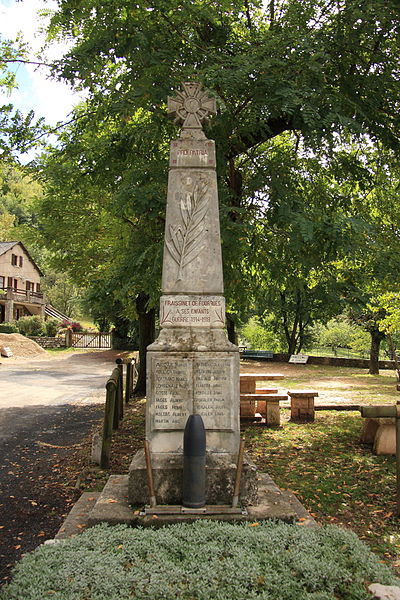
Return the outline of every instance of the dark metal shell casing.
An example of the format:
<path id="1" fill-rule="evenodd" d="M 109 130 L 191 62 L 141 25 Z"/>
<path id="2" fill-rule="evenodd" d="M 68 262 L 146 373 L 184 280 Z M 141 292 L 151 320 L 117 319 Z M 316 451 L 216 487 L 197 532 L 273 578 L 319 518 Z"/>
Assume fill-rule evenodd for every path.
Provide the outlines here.
<path id="1" fill-rule="evenodd" d="M 205 495 L 205 477 L 206 455 L 206 435 L 202 417 L 199 414 L 189 415 L 184 432 L 184 442 L 183 446 L 184 454 L 183 477 L 183 495 L 182 502 L 183 506 L 190 508 L 200 508 L 204 506 L 206 502 Z"/>

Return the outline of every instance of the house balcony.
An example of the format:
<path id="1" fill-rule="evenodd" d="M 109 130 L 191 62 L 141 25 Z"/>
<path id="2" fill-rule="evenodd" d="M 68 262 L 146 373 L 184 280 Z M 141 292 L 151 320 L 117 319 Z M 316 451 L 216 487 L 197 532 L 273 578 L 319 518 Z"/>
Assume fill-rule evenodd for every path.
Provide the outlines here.
<path id="1" fill-rule="evenodd" d="M 14 303 L 26 305 L 34 305 L 41 306 L 45 304 L 45 301 L 43 293 L 14 288 L 12 287 L 6 287 L 4 288 L 0 288 L 0 301 L 13 301 Z"/>

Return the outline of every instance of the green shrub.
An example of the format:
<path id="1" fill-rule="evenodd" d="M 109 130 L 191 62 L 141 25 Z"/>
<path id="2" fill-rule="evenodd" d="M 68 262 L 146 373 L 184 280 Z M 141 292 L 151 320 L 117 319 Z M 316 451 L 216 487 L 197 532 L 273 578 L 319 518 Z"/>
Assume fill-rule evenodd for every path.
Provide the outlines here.
<path id="1" fill-rule="evenodd" d="M 23 317 L 16 322 L 18 329 L 20 333 L 26 336 L 45 336 L 45 326 L 43 318 L 37 315 Z"/>
<path id="2" fill-rule="evenodd" d="M 267 522 L 259 524 L 234 524 L 199 520 L 191 524 L 178 524 L 159 529 L 101 525 L 88 530 L 81 535 L 57 544 L 40 546 L 35 552 L 25 556 L 17 567 L 12 582 L 5 587 L 1 596 L 2 600 L 33 600 L 48 598 L 55 600 L 319 600 L 371 600 L 365 585 L 373 581 L 393 586 L 400 583 L 387 566 L 381 564 L 375 555 L 352 532 L 333 526 L 307 528 L 283 523 Z"/>
<path id="3" fill-rule="evenodd" d="M 14 322 L 4 322 L 0 324 L 0 333 L 16 333 L 18 332 L 18 328 Z"/>
<path id="4" fill-rule="evenodd" d="M 49 318 L 44 321 L 45 328 L 45 333 L 47 337 L 55 337 L 60 327 L 60 324 L 58 320 L 53 318 Z"/>
<path id="5" fill-rule="evenodd" d="M 276 334 L 271 330 L 263 326 L 259 321 L 257 317 L 252 317 L 241 329 L 240 336 L 244 344 L 248 346 L 250 349 L 259 350 L 269 350 L 275 352 L 281 351 L 281 344 Z"/>

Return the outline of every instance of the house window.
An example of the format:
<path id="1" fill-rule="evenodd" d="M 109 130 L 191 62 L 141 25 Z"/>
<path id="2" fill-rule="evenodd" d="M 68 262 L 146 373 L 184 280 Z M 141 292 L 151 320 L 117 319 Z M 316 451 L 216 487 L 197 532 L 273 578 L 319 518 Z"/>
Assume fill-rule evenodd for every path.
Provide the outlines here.
<path id="1" fill-rule="evenodd" d="M 26 291 L 30 291 L 32 289 L 33 291 L 33 284 L 30 283 L 32 282 L 26 281 Z"/>
<path id="2" fill-rule="evenodd" d="M 19 267 L 22 267 L 23 265 L 23 258 L 21 255 L 19 258 Z"/>
<path id="3" fill-rule="evenodd" d="M 36 286 L 36 292 L 40 292 L 41 290 L 40 283 L 37 283 Z"/>
<path id="4" fill-rule="evenodd" d="M 8 277 L 8 281 L 7 284 L 9 288 L 13 288 L 13 279 L 12 277 Z"/>
<path id="5" fill-rule="evenodd" d="M 4 289 L 5 287 L 5 278 L 4 276 L 0 276 L 0 289 Z"/>
<path id="6" fill-rule="evenodd" d="M 13 254 L 11 256 L 11 263 L 13 266 L 17 266 L 18 264 L 18 259 L 17 255 Z"/>

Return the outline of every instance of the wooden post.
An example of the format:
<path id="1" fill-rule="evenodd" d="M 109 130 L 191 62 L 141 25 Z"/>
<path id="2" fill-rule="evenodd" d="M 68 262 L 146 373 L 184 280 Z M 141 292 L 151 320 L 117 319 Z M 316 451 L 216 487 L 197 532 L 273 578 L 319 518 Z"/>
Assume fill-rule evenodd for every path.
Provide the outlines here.
<path id="1" fill-rule="evenodd" d="M 118 429 L 119 425 L 120 415 L 120 399 L 118 391 L 120 372 L 116 366 L 113 370 L 111 375 L 106 384 L 106 389 L 112 391 L 114 395 L 115 399 L 113 421 L 113 428 L 114 430 Z"/>
<path id="2" fill-rule="evenodd" d="M 101 468 L 106 469 L 109 467 L 109 459 L 110 455 L 112 434 L 115 411 L 115 387 L 113 383 L 110 386 L 108 381 L 107 383 L 106 390 L 106 400 L 103 427 L 102 443 L 100 465 Z"/>
<path id="3" fill-rule="evenodd" d="M 119 419 L 121 420 L 123 417 L 124 406 L 123 405 L 123 359 L 119 358 L 117 359 L 116 360 L 117 368 L 119 372 L 118 383 L 117 387 L 118 401 L 118 407 Z"/>
<path id="4" fill-rule="evenodd" d="M 65 334 L 65 344 L 67 348 L 72 347 L 72 330 L 68 328 Z"/>
<path id="5" fill-rule="evenodd" d="M 120 421 L 123 417 L 124 408 L 123 404 L 123 359 L 119 358 L 115 360 L 117 365 L 116 369 L 118 371 L 117 386 L 117 402 L 118 418 Z"/>
<path id="6" fill-rule="evenodd" d="M 131 392 L 131 388 L 132 384 L 131 385 L 132 375 L 132 359 L 128 359 L 127 363 L 126 364 L 126 374 L 125 395 L 125 403 L 127 404 L 129 401 Z"/>

